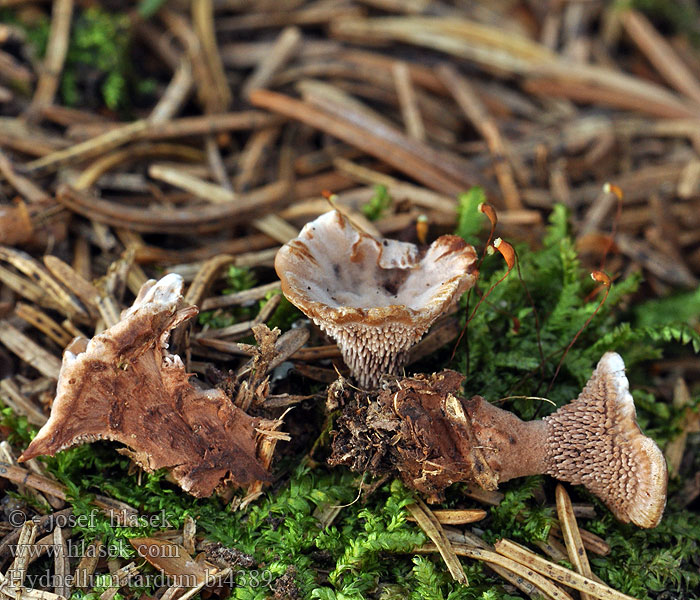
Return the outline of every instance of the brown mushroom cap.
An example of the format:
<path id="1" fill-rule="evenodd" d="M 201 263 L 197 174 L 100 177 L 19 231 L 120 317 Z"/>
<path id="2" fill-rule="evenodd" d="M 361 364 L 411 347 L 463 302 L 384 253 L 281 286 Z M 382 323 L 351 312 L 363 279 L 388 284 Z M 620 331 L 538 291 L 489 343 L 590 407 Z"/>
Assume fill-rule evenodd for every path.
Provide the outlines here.
<path id="1" fill-rule="evenodd" d="M 474 248 L 457 236 L 449 235 L 441 236 L 424 251 L 413 244 L 387 239 L 379 241 L 357 229 L 339 212 L 334 210 L 322 215 L 304 227 L 298 237 L 281 248 L 275 259 L 275 267 L 285 296 L 316 323 L 325 332 L 337 341 L 344 359 L 356 379 L 363 386 L 376 385 L 382 373 L 391 373 L 401 366 L 409 348 L 418 341 L 436 319 L 460 298 L 462 293 L 474 284 L 478 274 L 476 268 L 477 257 Z"/>
<path id="2" fill-rule="evenodd" d="M 616 353 L 608 352 L 600 360 L 591 378 L 577 399 L 544 420 L 547 426 L 547 442 L 546 455 L 547 473 L 559 479 L 576 484 L 582 484 L 604 501 L 618 519 L 624 522 L 632 522 L 641 527 L 655 527 L 660 522 L 666 501 L 667 471 L 665 457 L 655 442 L 643 434 L 636 421 L 636 413 L 622 358 Z"/>
<path id="3" fill-rule="evenodd" d="M 123 311 L 119 322 L 90 340 L 76 338 L 65 351 L 50 417 L 21 457 L 20 462 L 42 454 L 52 455 L 70 447 L 99 440 L 118 441 L 129 448 L 120 450 L 147 471 L 168 468 L 184 490 L 198 497 L 207 496 L 229 484 L 244 485 L 269 479 L 269 474 L 257 454 L 257 441 L 262 425 L 261 420 L 250 416 L 234 405 L 221 389 L 202 390 L 193 386 L 179 356 L 167 352 L 167 340 L 174 327 L 197 314 L 197 308 L 192 306 L 181 308 L 183 281 L 179 275 L 169 274 L 157 282 L 152 280 L 143 285 L 132 307 Z"/>

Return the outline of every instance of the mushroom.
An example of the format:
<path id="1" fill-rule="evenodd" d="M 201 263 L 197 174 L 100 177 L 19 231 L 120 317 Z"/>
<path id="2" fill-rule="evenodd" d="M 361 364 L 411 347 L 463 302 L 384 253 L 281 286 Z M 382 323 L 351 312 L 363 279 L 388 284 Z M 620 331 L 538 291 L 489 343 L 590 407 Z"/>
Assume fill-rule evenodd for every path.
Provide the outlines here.
<path id="1" fill-rule="evenodd" d="M 167 352 L 167 340 L 172 329 L 199 312 L 195 306 L 181 308 L 183 281 L 179 275 L 170 274 L 157 281 L 151 280 L 142 287 L 132 307 L 122 312 L 120 321 L 92 339 L 76 338 L 65 351 L 50 417 L 20 458 L 22 462 L 42 454 L 53 455 L 70 447 L 99 440 L 110 440 L 122 443 L 130 449 L 121 450 L 148 472 L 166 467 L 184 490 L 196 496 L 207 496 L 228 484 L 243 485 L 269 479 L 269 474 L 257 454 L 257 438 L 271 423 L 250 416 L 240 409 L 219 389 L 202 390 L 193 386 L 179 356 Z"/>
<path id="2" fill-rule="evenodd" d="M 643 527 L 655 527 L 660 522 L 666 502 L 667 470 L 664 456 L 656 444 L 642 433 L 636 422 L 636 414 L 622 358 L 611 351 L 602 357 L 589 381 L 577 399 L 541 420 L 524 422 L 512 413 L 494 406 L 478 395 L 466 400 L 457 398 L 463 377 L 453 371 L 396 380 L 376 395 L 376 402 L 367 402 L 367 395 L 356 393 L 345 405 L 332 446 L 331 464 L 344 464 L 354 469 L 378 475 L 395 469 L 407 485 L 437 499 L 448 485 L 457 481 L 475 482 L 485 489 L 495 489 L 499 483 L 521 476 L 544 474 L 575 484 L 581 484 L 602 500 L 619 520 Z M 329 391 L 338 394 L 338 385 Z"/>
<path id="3" fill-rule="evenodd" d="M 477 258 L 474 248 L 459 237 L 452 235 L 441 236 L 425 250 L 413 244 L 389 239 L 378 240 L 354 227 L 339 211 L 333 210 L 322 215 L 304 227 L 297 238 L 284 245 L 276 255 L 275 266 L 285 296 L 338 343 L 342 355 L 352 374 L 362 387 L 376 386 L 383 373 L 394 373 L 404 365 L 408 351 L 423 335 L 434 321 L 457 301 L 464 291 L 475 283 L 478 273 L 476 268 Z"/>
<path id="4" fill-rule="evenodd" d="M 576 401 L 562 408 L 544 420 L 547 425 L 546 467 L 549 475 L 576 484 L 582 484 L 603 500 L 615 515 L 624 522 L 630 521 L 641 527 L 655 527 L 660 522 L 666 502 L 667 470 L 665 457 L 654 441 L 643 434 L 636 421 L 636 412 L 623 361 L 619 354 L 610 352 L 602 357 L 593 375 Z"/>
<path id="5" fill-rule="evenodd" d="M 485 446 L 484 455 L 491 465 L 499 464 L 499 481 L 532 474 L 545 473 L 564 481 L 582 485 L 604 501 L 619 520 L 634 523 L 641 527 L 655 527 L 661 519 L 666 501 L 667 471 L 665 457 L 653 440 L 642 433 L 636 421 L 636 412 L 623 361 L 618 353 L 608 352 L 600 360 L 594 372 L 578 398 L 542 420 L 524 423 L 512 414 L 497 408 L 482 399 L 472 399 L 467 407 L 477 439 Z"/>

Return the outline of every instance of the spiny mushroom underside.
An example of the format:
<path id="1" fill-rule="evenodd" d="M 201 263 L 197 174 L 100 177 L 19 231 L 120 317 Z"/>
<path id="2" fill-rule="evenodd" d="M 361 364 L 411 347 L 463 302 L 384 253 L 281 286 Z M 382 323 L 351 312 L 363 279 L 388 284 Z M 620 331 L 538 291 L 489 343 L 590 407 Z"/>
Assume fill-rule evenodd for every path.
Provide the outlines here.
<path id="1" fill-rule="evenodd" d="M 636 422 L 636 413 L 621 358 L 617 354 L 608 353 L 601 360 L 594 374 L 577 400 L 547 418 L 546 472 L 559 479 L 584 486 L 604 501 L 619 520 L 634 523 L 642 527 L 655 527 L 660 522 L 666 501 L 667 472 L 665 459 L 659 447 L 649 438 L 643 435 Z"/>
<path id="2" fill-rule="evenodd" d="M 338 342 L 341 351 L 353 375 L 364 387 L 376 386 L 382 373 L 395 373 L 404 363 L 407 350 L 416 343 L 435 320 L 457 302 L 462 293 L 475 283 L 477 276 L 477 258 L 475 250 L 462 239 L 452 235 L 441 236 L 427 248 L 420 248 L 413 244 L 394 240 L 378 240 L 357 229 L 337 211 L 330 211 L 305 226 L 297 238 L 284 245 L 276 255 L 275 268 L 280 278 L 283 292 L 288 299 Z"/>
<path id="3" fill-rule="evenodd" d="M 432 500 L 439 500 L 445 488 L 457 481 L 474 481 L 486 489 L 496 489 L 498 476 L 489 466 L 471 429 L 470 423 L 457 396 L 463 376 L 453 371 L 444 371 L 433 375 L 419 375 L 408 378 L 384 377 L 384 390 L 372 392 L 353 392 L 339 382 L 329 389 L 329 402 L 336 404 L 344 399 L 345 404 L 338 420 L 332 444 L 331 465 L 346 465 L 354 470 L 375 475 L 398 474 L 407 486 L 426 494 Z"/>
<path id="4" fill-rule="evenodd" d="M 368 388 L 375 386 L 383 374 L 395 374 L 405 361 L 408 350 L 419 340 L 426 329 L 417 330 L 413 327 L 398 323 L 385 323 L 380 326 L 368 326 L 361 323 L 350 323 L 338 326 L 314 320 L 321 329 L 337 341 L 344 361 L 360 386 Z"/>
<path id="5" fill-rule="evenodd" d="M 50 418 L 20 458 L 26 460 L 42 454 L 53 455 L 70 447 L 98 440 L 112 440 L 128 446 L 123 451 L 146 471 L 166 468 L 184 490 L 198 497 L 211 495 L 215 490 L 230 484 L 240 486 L 270 478 L 257 455 L 257 430 L 267 425 L 238 409 L 220 389 L 200 390 L 192 385 L 179 357 L 166 352 L 168 333 L 173 327 L 196 314 L 196 308 L 176 309 L 181 297 L 182 279 L 168 275 L 157 283 L 149 282 L 130 309 L 124 312 L 119 323 L 88 341 L 75 341 L 65 353 Z"/>
<path id="6" fill-rule="evenodd" d="M 329 388 L 329 409 L 343 405 L 332 444 L 331 464 L 343 464 L 355 470 L 376 475 L 397 473 L 407 485 L 438 500 L 444 488 L 457 481 L 472 481 L 486 489 L 495 489 L 500 482 L 528 475 L 547 474 L 567 482 L 584 485 L 604 502 L 619 520 L 643 527 L 655 527 L 661 519 L 666 499 L 666 463 L 660 448 L 638 428 L 622 360 L 618 354 L 608 353 L 600 361 L 592 377 L 578 398 L 545 419 L 527 422 L 477 396 L 467 400 L 457 398 L 463 376 L 449 370 L 430 376 L 384 377 L 381 392 L 353 391 L 340 380 Z"/>

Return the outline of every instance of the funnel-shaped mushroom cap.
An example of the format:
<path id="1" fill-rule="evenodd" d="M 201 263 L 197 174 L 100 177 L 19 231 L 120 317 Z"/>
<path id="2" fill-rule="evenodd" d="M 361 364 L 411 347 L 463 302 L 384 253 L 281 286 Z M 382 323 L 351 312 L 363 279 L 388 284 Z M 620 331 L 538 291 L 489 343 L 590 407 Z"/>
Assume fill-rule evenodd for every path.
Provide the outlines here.
<path id="1" fill-rule="evenodd" d="M 632 522 L 642 527 L 655 527 L 661 519 L 666 501 L 667 471 L 665 458 L 657 445 L 642 433 L 636 421 L 636 413 L 622 358 L 616 353 L 608 352 L 600 360 L 590 380 L 576 400 L 545 419 L 548 435 L 546 452 L 547 472 L 562 480 L 584 485 L 604 501 L 618 519 L 624 522 Z"/>
<path id="2" fill-rule="evenodd" d="M 474 284 L 477 276 L 475 249 L 457 236 L 447 235 L 439 238 L 424 251 L 413 244 L 391 240 L 378 240 L 358 230 L 336 210 L 324 214 L 305 226 L 298 237 L 281 248 L 275 259 L 275 267 L 285 296 L 327 333 L 337 341 L 345 361 L 360 384 L 364 386 L 376 385 L 382 373 L 391 373 L 402 365 L 409 348 L 416 343 L 435 320 L 460 298 L 462 293 Z"/>

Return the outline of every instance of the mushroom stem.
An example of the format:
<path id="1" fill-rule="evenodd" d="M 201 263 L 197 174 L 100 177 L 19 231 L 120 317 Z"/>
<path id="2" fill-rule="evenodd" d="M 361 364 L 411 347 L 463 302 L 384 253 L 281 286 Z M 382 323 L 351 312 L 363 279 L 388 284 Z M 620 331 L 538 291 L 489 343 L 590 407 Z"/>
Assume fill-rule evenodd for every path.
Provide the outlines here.
<path id="1" fill-rule="evenodd" d="M 546 474 L 571 483 L 584 485 L 604 502 L 619 520 L 645 527 L 658 526 L 665 505 L 666 491 L 666 463 L 660 448 L 639 429 L 622 359 L 614 352 L 603 356 L 589 381 L 577 399 L 544 419 L 527 422 L 477 396 L 467 400 L 457 397 L 464 378 L 461 374 L 448 370 L 430 375 L 384 378 L 380 390 L 352 391 L 344 387 L 342 379 L 329 388 L 329 406 L 345 405 L 337 421 L 329 463 L 346 465 L 358 471 L 379 475 L 394 471 L 410 487 L 436 500 L 445 488 L 457 481 L 472 481 L 487 490 L 496 489 L 499 483 L 521 476 Z"/>
<path id="2" fill-rule="evenodd" d="M 641 527 L 655 527 L 661 519 L 666 499 L 667 471 L 663 454 L 656 444 L 642 433 L 636 422 L 636 414 L 622 358 L 616 353 L 607 353 L 602 358 L 588 383 L 577 399 L 541 421 L 524 422 L 511 413 L 491 405 L 478 396 L 464 402 L 476 438 L 490 467 L 498 474 L 499 482 L 522 476 L 544 473 L 566 482 L 583 485 L 604 502 L 620 521 L 634 523 Z"/>
<path id="3" fill-rule="evenodd" d="M 473 432 L 488 464 L 498 475 L 499 483 L 518 477 L 541 474 L 547 472 L 546 448 L 549 432 L 544 420 L 524 422 L 512 413 L 495 406 L 479 396 L 475 396 L 468 400 L 462 400 L 471 422 Z"/>

